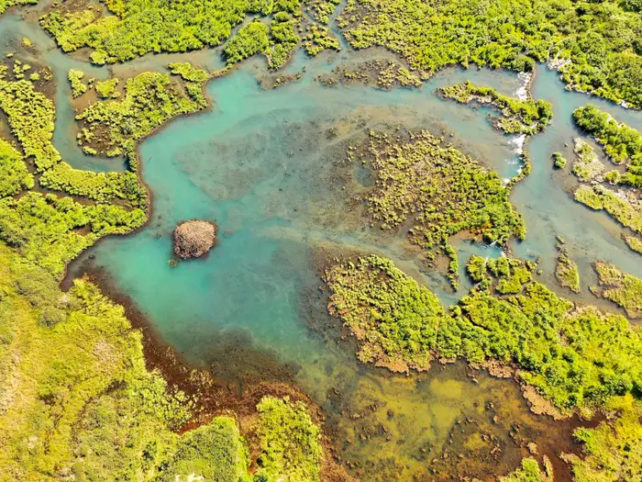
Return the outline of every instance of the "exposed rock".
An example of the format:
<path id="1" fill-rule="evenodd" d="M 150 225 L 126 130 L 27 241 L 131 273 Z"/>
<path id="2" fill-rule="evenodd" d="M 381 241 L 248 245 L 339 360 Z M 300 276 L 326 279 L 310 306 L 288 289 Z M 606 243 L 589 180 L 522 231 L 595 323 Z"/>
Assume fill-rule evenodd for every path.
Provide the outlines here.
<path id="1" fill-rule="evenodd" d="M 184 259 L 201 257 L 207 253 L 213 246 L 216 238 L 216 226 L 212 222 L 201 220 L 191 220 L 179 224 L 174 231 L 174 251 L 177 256 Z"/>

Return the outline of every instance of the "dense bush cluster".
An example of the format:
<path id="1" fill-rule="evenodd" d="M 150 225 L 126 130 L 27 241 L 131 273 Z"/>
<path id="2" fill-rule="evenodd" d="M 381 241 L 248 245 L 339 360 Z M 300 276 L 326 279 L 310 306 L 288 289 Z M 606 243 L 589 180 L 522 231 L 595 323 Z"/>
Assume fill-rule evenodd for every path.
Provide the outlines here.
<path id="1" fill-rule="evenodd" d="M 191 473 L 201 474 L 211 480 L 238 480 L 247 473 L 247 451 L 234 420 L 228 417 L 218 417 L 208 424 L 181 437 L 175 432 L 190 417 L 186 398 L 180 392 L 170 395 L 162 378 L 146 369 L 139 332 L 133 331 L 121 308 L 103 297 L 95 286 L 86 281 L 77 281 L 67 294 L 60 291 L 53 276 L 0 243 L 0 315 L 2 334 L 0 345 L 0 436 L 0 473 L 12 480 L 62 478 L 127 480 L 173 480 Z"/>
<path id="2" fill-rule="evenodd" d="M 610 0 L 599 2 L 581 2 L 546 0 L 535 3 L 518 0 L 501 0 L 490 3 L 484 0 L 451 0 L 443 2 L 427 2 L 420 0 L 350 0 L 340 18 L 340 24 L 350 44 L 356 48 L 382 46 L 400 54 L 416 69 L 431 72 L 452 64 L 485 66 L 525 71 L 531 70 L 536 62 L 549 61 L 561 71 L 563 79 L 572 89 L 591 92 L 615 101 L 624 101 L 637 108 L 642 107 L 642 19 L 638 7 L 629 8 L 625 2 Z"/>
<path id="3" fill-rule="evenodd" d="M 440 94 L 447 98 L 453 99 L 461 103 L 469 103 L 474 102 L 482 104 L 491 104 L 501 111 L 502 116 L 494 122 L 497 128 L 509 134 L 520 133 L 532 135 L 542 131 L 551 121 L 553 114 L 551 103 L 543 100 L 534 100 L 530 98 L 524 100 L 501 95 L 493 88 L 477 86 L 468 81 L 439 89 Z"/>
<path id="4" fill-rule="evenodd" d="M 0 138 L 0 198 L 18 193 L 24 189 L 30 189 L 34 187 L 34 179 L 32 175 L 28 170 L 26 165 L 22 159 L 22 155 L 9 143 Z"/>
<path id="5" fill-rule="evenodd" d="M 106 0 L 107 13 L 86 1 L 73 6 L 62 4 L 53 8 L 40 22 L 51 33 L 64 51 L 69 52 L 85 47 L 92 48 L 91 59 L 96 65 L 129 60 L 151 52 L 182 52 L 221 45 L 232 36 L 224 51 L 230 65 L 256 54 L 265 54 L 271 68 L 280 68 L 289 60 L 294 50 L 301 42 L 304 32 L 325 32 L 305 40 L 308 52 L 313 55 L 326 48 L 338 48 L 338 42 L 324 27 L 338 2 L 331 0 L 231 0 L 218 1 L 208 0 L 170 2 L 137 0 Z M 232 38 L 233 29 L 251 15 L 262 17 L 243 25 Z M 304 8 L 311 13 L 309 17 L 301 14 Z"/>
<path id="6" fill-rule="evenodd" d="M 38 3 L 38 0 L 0 0 L 0 14 L 4 13 L 8 8 L 15 5 L 34 4 Z"/>
<path id="7" fill-rule="evenodd" d="M 411 220 L 413 224 L 408 234 L 412 242 L 429 250 L 447 244 L 449 237 L 465 230 L 472 236 L 490 243 L 495 242 L 503 246 L 512 236 L 524 237 L 525 229 L 522 218 L 514 209 L 509 200 L 509 190 L 495 173 L 488 171 L 476 161 L 426 131 L 407 134 L 399 134 L 394 136 L 372 132 L 368 141 L 359 152 L 361 162 L 374 170 L 375 186 L 364 196 L 370 214 L 386 229 L 394 229 Z"/>
<path id="8" fill-rule="evenodd" d="M 638 188 L 642 188 L 642 134 L 625 124 L 619 123 L 608 114 L 591 105 L 587 105 L 578 109 L 573 112 L 573 117 L 577 125 L 590 134 L 603 146 L 606 153 L 615 164 L 626 164 L 626 172 L 618 177 L 618 183 L 632 186 Z"/>
<path id="9" fill-rule="evenodd" d="M 260 469 L 253 475 L 256 482 L 264 481 L 283 480 L 314 482 L 320 481 L 320 469 L 323 458 L 323 452 L 321 444 L 321 433 L 318 426 L 313 422 L 304 403 L 292 401 L 287 397 L 281 399 L 266 395 L 257 406 L 259 414 L 259 423 L 257 431 L 260 438 L 261 453 L 259 457 Z"/>
<path id="10" fill-rule="evenodd" d="M 388 366 L 395 371 L 411 368 L 426 368 L 431 357 L 460 358 L 476 363 L 496 360 L 517 370 L 516 375 L 522 382 L 533 387 L 560 410 L 567 413 L 576 408 L 592 410 L 614 397 L 631 393 L 638 397 L 642 396 L 642 332 L 620 315 L 605 314 L 592 307 L 574 310 L 572 303 L 556 295 L 542 284 L 531 279 L 530 272 L 535 266 L 518 260 L 503 258 L 488 261 L 474 256 L 468 265 L 471 278 L 477 283 L 473 289 L 448 311 L 443 309 L 434 294 L 400 271 L 388 260 L 373 255 L 356 261 L 334 265 L 325 272 L 324 277 L 332 292 L 329 308 L 331 313 L 341 318 L 360 341 L 360 359 Z"/>
<path id="11" fill-rule="evenodd" d="M 72 96 L 75 98 L 79 97 L 84 94 L 87 90 L 87 85 L 83 81 L 86 74 L 82 71 L 74 69 L 70 69 L 68 73 L 68 78 L 72 92 Z"/>

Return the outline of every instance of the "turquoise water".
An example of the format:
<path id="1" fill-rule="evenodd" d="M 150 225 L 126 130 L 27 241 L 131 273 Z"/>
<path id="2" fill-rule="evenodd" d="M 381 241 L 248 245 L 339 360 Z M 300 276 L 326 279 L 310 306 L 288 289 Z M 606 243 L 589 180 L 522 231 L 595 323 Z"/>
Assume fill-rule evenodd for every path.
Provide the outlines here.
<path id="1" fill-rule="evenodd" d="M 428 271 L 400 233 L 384 233 L 369 226 L 350 199 L 370 182 L 368 172 L 345 164 L 345 148 L 363 138 L 369 129 L 401 125 L 408 128 L 429 128 L 508 179 L 520 170 L 515 136 L 502 136 L 487 122 L 488 108 L 472 108 L 437 98 L 436 88 L 467 79 L 514 95 L 522 83 L 516 75 L 500 71 L 447 69 L 418 89 L 381 90 L 367 87 L 324 87 L 314 79 L 319 73 L 328 72 L 338 63 L 390 55 L 377 49 L 356 55 L 343 43 L 343 52 L 310 59 L 298 52 L 286 71 L 292 74 L 306 69 L 303 79 L 275 90 L 262 90 L 256 79 L 265 75 L 263 60 L 253 60 L 229 76 L 211 82 L 206 89 L 213 102 L 213 110 L 174 121 L 139 146 L 144 179 L 153 193 L 153 213 L 148 226 L 133 236 L 105 239 L 74 265 L 79 269 L 85 263 L 104 268 L 119 290 L 127 293 L 168 342 L 194 363 L 216 367 L 217 374 L 231 380 L 262 368 L 255 361 L 267 356 L 293 369 L 296 382 L 329 414 L 327 423 L 345 460 L 370 481 L 425 474 L 427 463 L 453 444 L 460 453 L 480 445 L 455 422 L 469 416 L 477 429 L 493 433 L 502 443 L 501 461 L 479 459 L 479 464 L 508 471 L 523 454 L 506 436 L 511 424 L 520 423 L 529 438 L 540 441 L 542 454 L 557 451 L 568 442 L 568 427 L 529 414 L 514 384 L 477 374 L 477 383 L 464 375 L 462 366 L 435 367 L 428 375 L 405 377 L 357 364 L 353 347 L 326 313 L 327 295 L 321 291 L 320 267 L 329 253 L 376 252 L 392 258 L 400 267 L 435 290 L 449 304 L 465 292 L 451 293 L 444 276 Z M 580 262 L 585 287 L 579 302 L 587 298 L 586 284 L 592 280 L 591 262 L 597 258 L 608 260 L 642 277 L 641 260 L 619 240 L 619 228 L 611 219 L 575 203 L 569 195 L 574 181 L 568 171 L 553 172 L 549 154 L 560 149 L 571 159 L 572 138 L 578 135 L 570 117 L 571 110 L 590 101 L 640 130 L 642 115 L 581 94 L 567 92 L 555 73 L 539 67 L 533 86 L 534 96 L 554 102 L 554 124 L 525 145 L 534 162 L 532 174 L 514 189 L 512 200 L 525 217 L 528 233 L 526 241 L 509 246 L 516 255 L 533 258 L 542 256 L 543 279 L 551 282 L 556 234 L 566 238 L 571 256 Z M 22 22 L 12 13 L 0 18 L 0 48 L 11 49 L 23 34 L 42 48 L 42 60 L 54 68 L 58 112 L 54 141 L 66 160 L 76 167 L 96 170 L 121 168 L 122 161 L 84 156 L 74 142 L 76 127 L 69 103 L 68 68 L 80 68 L 98 78 L 107 78 L 110 69 L 93 67 L 60 53 L 34 22 Z M 171 234 L 178 221 L 202 217 L 218 223 L 218 244 L 205 259 L 172 265 Z M 169 62 L 188 59 L 212 69 L 221 66 L 217 50 L 181 55 L 150 56 L 113 68 L 117 75 L 161 68 Z M 499 247 L 456 243 L 462 262 L 471 254 L 501 256 Z"/>

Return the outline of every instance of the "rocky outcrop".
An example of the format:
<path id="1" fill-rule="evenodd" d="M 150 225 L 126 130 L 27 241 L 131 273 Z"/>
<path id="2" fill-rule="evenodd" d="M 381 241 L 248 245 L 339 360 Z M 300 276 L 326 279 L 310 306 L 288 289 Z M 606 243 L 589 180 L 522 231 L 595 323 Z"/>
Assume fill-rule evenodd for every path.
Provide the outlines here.
<path id="1" fill-rule="evenodd" d="M 174 251 L 177 256 L 184 259 L 201 257 L 207 253 L 214 245 L 216 238 L 216 225 L 212 222 L 194 219 L 181 223 L 174 229 Z"/>

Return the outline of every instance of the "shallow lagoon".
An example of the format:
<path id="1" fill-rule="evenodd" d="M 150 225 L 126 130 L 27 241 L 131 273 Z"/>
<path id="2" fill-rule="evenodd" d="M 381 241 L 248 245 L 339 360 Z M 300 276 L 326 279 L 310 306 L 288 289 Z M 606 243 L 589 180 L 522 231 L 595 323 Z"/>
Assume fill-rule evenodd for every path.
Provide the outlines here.
<path id="1" fill-rule="evenodd" d="M 263 74 L 263 61 L 253 61 L 229 76 L 211 82 L 206 88 L 214 103 L 214 110 L 173 122 L 141 145 L 143 176 L 154 195 L 154 211 L 147 227 L 131 237 L 106 239 L 75 264 L 78 270 L 92 255 L 91 265 L 103 267 L 117 286 L 149 317 L 163 337 L 194 363 L 211 366 L 219 376 L 241 384 L 248 371 L 261 371 L 265 354 L 292 369 L 297 382 L 326 410 L 328 427 L 345 462 L 368 481 L 427 476 L 427 467 L 446 450 L 452 454 L 467 452 L 468 467 L 461 467 L 462 474 L 479 475 L 489 470 L 509 471 L 525 453 L 516 442 L 538 440 L 541 453 L 557 452 L 570 446 L 570 426 L 530 415 L 515 385 L 477 373 L 474 381 L 460 364 L 436 368 L 421 376 L 402 377 L 356 363 L 350 340 L 342 340 L 339 328 L 325 313 L 326 294 L 320 290 L 319 265 L 327 254 L 372 250 L 393 258 L 399 266 L 437 291 L 445 302 L 453 302 L 464 292 L 450 293 L 444 276 L 427 272 L 401 234 L 383 233 L 368 226 L 351 204 L 352 193 L 368 182 L 367 171 L 345 166 L 343 149 L 369 129 L 390 125 L 427 128 L 450 137 L 455 145 L 508 179 L 519 171 L 515 138 L 500 135 L 487 121 L 488 108 L 474 109 L 435 97 L 437 87 L 468 79 L 513 95 L 521 85 L 517 76 L 503 71 L 447 69 L 418 89 L 381 90 L 363 87 L 326 88 L 315 80 L 316 74 L 330 71 L 336 63 L 356 58 L 346 50 L 338 55 L 324 55 L 310 61 L 299 53 L 287 71 L 307 70 L 301 81 L 264 92 L 255 79 Z M 642 128 L 642 115 L 581 94 L 566 92 L 555 73 L 539 68 L 533 86 L 534 96 L 554 102 L 554 124 L 526 145 L 534 163 L 531 175 L 516 187 L 511 200 L 525 216 L 528 232 L 526 242 L 511 244 L 516 255 L 543 258 L 544 277 L 551 285 L 556 234 L 568 240 L 569 254 L 581 263 L 584 294 L 576 299 L 587 299 L 586 282 L 593 278 L 589 263 L 600 257 L 642 276 L 642 262 L 619 238 L 618 226 L 603 213 L 594 213 L 573 201 L 566 192 L 574 185 L 569 171 L 553 172 L 549 154 L 562 149 L 571 160 L 572 137 L 578 135 L 569 116 L 573 109 L 590 101 L 637 128 Z M 73 142 L 77 127 L 73 121 L 65 72 L 70 68 L 81 68 L 96 77 L 106 78 L 108 69 L 94 69 L 59 52 L 37 26 L 18 22 L 15 16 L 5 15 L 0 22 L 0 37 L 8 44 L 24 34 L 46 49 L 43 56 L 56 73 L 58 111 L 55 142 L 66 160 L 78 168 L 114 169 L 120 162 L 85 157 Z M 206 259 L 171 266 L 171 232 L 179 221 L 195 217 L 211 218 L 219 224 L 219 243 Z M 181 56 L 149 56 L 113 69 L 118 73 L 159 67 Z M 459 243 L 462 264 L 472 251 L 498 257 L 500 249 Z M 219 63 L 215 51 L 182 56 L 213 68 Z M 359 59 L 382 56 L 381 51 L 359 53 Z M 493 458 L 487 455 L 497 445 L 501 449 Z"/>

